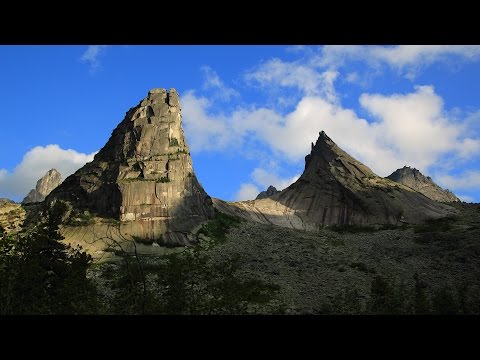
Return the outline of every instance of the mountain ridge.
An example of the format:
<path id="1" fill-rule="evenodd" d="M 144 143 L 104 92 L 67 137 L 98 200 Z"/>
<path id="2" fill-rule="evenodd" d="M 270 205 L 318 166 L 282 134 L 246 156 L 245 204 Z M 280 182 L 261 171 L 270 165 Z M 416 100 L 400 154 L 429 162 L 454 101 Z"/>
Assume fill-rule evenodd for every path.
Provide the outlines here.
<path id="1" fill-rule="evenodd" d="M 450 190 L 441 188 L 428 176 L 424 176 L 420 171 L 415 168 L 412 168 L 408 166 L 404 166 L 403 168 L 398 169 L 388 176 L 386 178 L 402 184 L 411 188 L 423 194 L 433 200 L 441 202 L 460 202 L 461 200 L 454 194 Z"/>

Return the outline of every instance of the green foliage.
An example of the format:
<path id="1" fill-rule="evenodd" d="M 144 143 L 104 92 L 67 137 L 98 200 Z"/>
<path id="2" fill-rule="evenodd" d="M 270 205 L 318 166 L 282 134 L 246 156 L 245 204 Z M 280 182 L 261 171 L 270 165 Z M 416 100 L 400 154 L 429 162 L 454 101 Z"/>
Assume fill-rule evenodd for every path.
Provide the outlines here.
<path id="1" fill-rule="evenodd" d="M 440 232 L 445 232 L 449 231 L 453 229 L 453 223 L 458 219 L 454 217 L 446 217 L 445 218 L 435 219 L 431 219 L 427 220 L 424 224 L 418 225 L 414 228 L 414 233 Z"/>
<path id="2" fill-rule="evenodd" d="M 197 233 L 197 236 L 203 234 L 212 239 L 218 243 L 222 243 L 226 241 L 226 235 L 231 227 L 238 226 L 243 220 L 233 216 L 222 213 L 215 209 L 215 215 L 214 219 L 203 225 Z"/>
<path id="3" fill-rule="evenodd" d="M 357 288 L 345 288 L 343 292 L 338 295 L 334 299 L 333 304 L 324 308 L 323 311 L 330 311 L 330 313 L 339 314 L 351 315 L 355 315 L 363 313 L 363 307 Z"/>
<path id="4" fill-rule="evenodd" d="M 240 279 L 237 275 L 242 260 L 237 257 L 218 262 L 208 262 L 208 257 L 197 248 L 192 251 L 186 251 L 180 254 L 175 254 L 165 257 L 163 262 L 155 264 L 142 264 L 143 260 L 124 262 L 122 269 L 123 275 L 116 285 L 119 291 L 113 301 L 115 313 L 128 314 L 246 314 L 250 305 L 269 303 L 273 299 L 278 287 L 274 285 L 270 285 L 254 279 L 246 280 Z M 148 277 L 151 281 L 143 282 Z"/>
<path id="5" fill-rule="evenodd" d="M 425 291 L 426 285 L 422 281 L 421 282 L 417 273 L 414 273 L 414 296 L 413 309 L 413 313 L 417 315 L 426 315 L 431 313 L 431 305 L 428 297 Z"/>
<path id="6" fill-rule="evenodd" d="M 82 212 L 77 210 L 73 210 L 65 224 L 71 226 L 86 226 L 94 223 L 94 216 L 88 211 L 86 211 Z"/>
<path id="7" fill-rule="evenodd" d="M 382 224 L 379 228 L 379 230 L 404 230 L 408 229 L 408 225 L 406 224 L 399 225 L 391 224 Z"/>
<path id="8" fill-rule="evenodd" d="M 344 246 L 345 244 L 344 240 L 339 238 L 328 238 L 327 241 L 328 244 L 335 247 Z"/>
<path id="9" fill-rule="evenodd" d="M 374 227 L 370 226 L 354 225 L 334 225 L 327 228 L 330 230 L 339 233 L 369 233 L 374 232 L 376 231 Z"/>
<path id="10" fill-rule="evenodd" d="M 407 310 L 406 291 L 404 284 L 400 284 L 399 286 L 395 287 L 393 283 L 387 279 L 377 274 L 371 284 L 370 299 L 367 311 L 372 314 L 405 314 Z"/>
<path id="11" fill-rule="evenodd" d="M 179 143 L 177 138 L 171 138 L 169 142 L 169 145 L 172 146 L 179 146 Z"/>
<path id="12" fill-rule="evenodd" d="M 156 183 L 167 183 L 171 181 L 168 177 L 162 177 L 156 181 L 158 182 Z"/>
<path id="13" fill-rule="evenodd" d="M 433 314 L 444 315 L 455 315 L 460 313 L 459 305 L 456 300 L 453 293 L 450 289 L 446 287 L 442 287 L 435 292 L 432 299 Z"/>
<path id="14" fill-rule="evenodd" d="M 351 264 L 350 262 L 350 267 L 358 270 L 359 271 L 366 273 L 375 273 L 375 271 L 374 269 L 370 269 L 367 265 L 362 262 L 352 262 Z"/>
<path id="15" fill-rule="evenodd" d="M 92 259 L 78 247 L 74 248 L 61 242 L 63 238 L 58 230 L 67 208 L 63 202 L 57 202 L 52 206 L 44 208 L 42 215 L 43 220 L 33 230 L 8 237 L 3 234 L 0 239 L 0 313 L 5 314 L 78 314 L 94 312 L 96 307 L 94 287 L 86 277 L 86 270 Z"/>

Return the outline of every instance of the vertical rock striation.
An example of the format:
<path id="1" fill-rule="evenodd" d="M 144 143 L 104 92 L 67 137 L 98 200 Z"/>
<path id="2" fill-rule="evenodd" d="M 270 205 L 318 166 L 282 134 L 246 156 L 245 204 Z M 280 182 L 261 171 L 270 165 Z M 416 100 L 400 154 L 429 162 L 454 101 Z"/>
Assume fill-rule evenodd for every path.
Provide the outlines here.
<path id="1" fill-rule="evenodd" d="M 213 218 L 214 212 L 212 201 L 195 176 L 189 150 L 182 127 L 181 107 L 178 94 L 175 89 L 151 89 L 148 94 L 137 106 L 130 109 L 123 120 L 117 127 L 104 147 L 95 155 L 94 160 L 66 179 L 63 184 L 52 193 L 48 200 L 59 199 L 66 200 L 79 210 L 88 210 L 99 216 L 116 219 L 121 222 L 122 232 L 142 241 L 162 243 L 170 245 L 187 245 L 192 239 L 188 232 L 201 223 Z"/>

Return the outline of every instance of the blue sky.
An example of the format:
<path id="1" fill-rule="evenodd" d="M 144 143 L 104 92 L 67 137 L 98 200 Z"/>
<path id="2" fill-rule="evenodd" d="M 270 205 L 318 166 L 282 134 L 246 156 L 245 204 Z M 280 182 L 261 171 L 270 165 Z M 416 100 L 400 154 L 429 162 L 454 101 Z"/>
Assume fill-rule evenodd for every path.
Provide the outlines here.
<path id="1" fill-rule="evenodd" d="M 310 145 L 322 129 L 341 147 L 383 177 L 405 165 L 415 167 L 467 201 L 480 202 L 480 46 L 474 46 L 122 46 L 0 46 L 0 96 L 3 130 L 0 145 L 0 196 L 20 201 L 48 169 L 55 167 L 66 177 L 93 158 L 93 154 L 103 146 L 128 109 L 134 106 L 154 87 L 176 88 L 181 97 L 184 127 L 198 178 L 210 195 L 228 200 L 252 199 L 271 184 L 281 189 L 287 186 L 301 174 Z"/>

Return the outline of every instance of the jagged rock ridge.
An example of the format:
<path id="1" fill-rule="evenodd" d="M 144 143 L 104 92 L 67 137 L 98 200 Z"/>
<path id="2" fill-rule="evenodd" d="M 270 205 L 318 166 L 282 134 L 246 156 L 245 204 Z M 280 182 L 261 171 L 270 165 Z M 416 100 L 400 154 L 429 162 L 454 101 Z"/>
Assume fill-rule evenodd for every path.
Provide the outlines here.
<path id="1" fill-rule="evenodd" d="M 22 202 L 23 204 L 30 203 L 40 202 L 44 201 L 47 196 L 57 187 L 61 184 L 62 180 L 61 174 L 55 169 L 51 169 L 40 179 L 36 182 L 36 188 L 31 190 L 23 200 Z"/>
<path id="2" fill-rule="evenodd" d="M 280 192 L 280 191 L 275 188 L 275 187 L 271 185 L 271 186 L 268 187 L 266 191 L 263 191 L 258 194 L 255 200 L 267 198 Z"/>
<path id="3" fill-rule="evenodd" d="M 430 199 L 441 202 L 457 202 L 462 201 L 457 196 L 447 189 L 443 189 L 439 186 L 429 177 L 424 176 L 420 171 L 415 168 L 412 168 L 408 166 L 404 166 L 403 168 L 397 170 L 387 177 L 389 179 L 409 187 L 423 194 Z"/>
<path id="4" fill-rule="evenodd" d="M 305 157 L 305 170 L 297 181 L 282 191 L 266 199 L 232 203 L 214 199 L 215 206 L 220 210 L 246 219 L 288 227 L 310 230 L 315 230 L 324 225 L 406 223 L 418 223 L 430 218 L 444 217 L 457 211 L 451 207 L 434 201 L 406 186 L 378 176 L 370 169 L 340 149 L 322 130 L 316 143 L 312 144 L 311 153 Z"/>
<path id="5" fill-rule="evenodd" d="M 182 115 L 178 94 L 175 89 L 152 89 L 138 105 L 130 109 L 121 123 L 116 127 L 107 143 L 95 156 L 93 161 L 87 164 L 65 180 L 63 184 L 50 194 L 47 200 L 60 199 L 70 202 L 77 209 L 90 211 L 99 216 L 120 220 L 121 233 L 143 241 L 179 245 L 189 244 L 192 239 L 189 231 L 201 223 L 213 217 L 214 211 L 212 201 L 198 181 L 193 170 L 192 162 L 181 124 Z"/>

